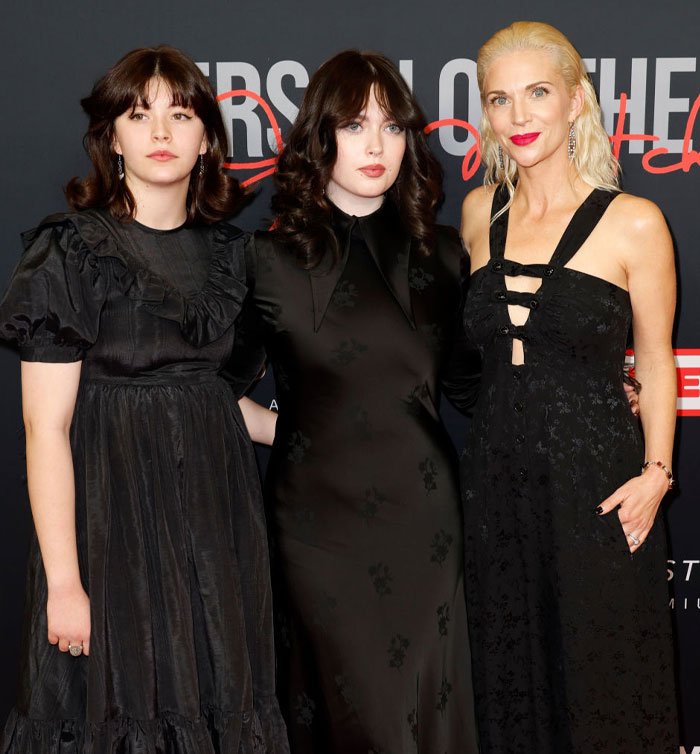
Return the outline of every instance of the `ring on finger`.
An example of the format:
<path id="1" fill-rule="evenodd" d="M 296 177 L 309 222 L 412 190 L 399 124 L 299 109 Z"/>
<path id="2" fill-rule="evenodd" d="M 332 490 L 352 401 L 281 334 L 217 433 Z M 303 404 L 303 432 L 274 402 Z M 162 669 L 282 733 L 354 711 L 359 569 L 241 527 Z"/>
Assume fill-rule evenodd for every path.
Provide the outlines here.
<path id="1" fill-rule="evenodd" d="M 72 657 L 76 657 L 80 656 L 83 652 L 83 643 L 76 644 L 68 643 L 68 651 Z"/>
<path id="2" fill-rule="evenodd" d="M 627 536 L 629 537 L 635 546 L 639 545 L 641 541 L 638 537 L 631 533 L 630 532 Z"/>

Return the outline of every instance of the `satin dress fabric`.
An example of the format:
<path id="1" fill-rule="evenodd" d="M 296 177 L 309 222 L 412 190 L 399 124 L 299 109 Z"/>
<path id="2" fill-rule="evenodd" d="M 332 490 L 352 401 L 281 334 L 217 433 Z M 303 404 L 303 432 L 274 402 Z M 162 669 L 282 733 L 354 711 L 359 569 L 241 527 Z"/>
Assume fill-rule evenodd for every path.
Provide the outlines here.
<path id="1" fill-rule="evenodd" d="M 333 265 L 330 249 L 316 269 L 304 270 L 271 232 L 256 233 L 249 263 L 251 307 L 274 372 L 279 415 L 265 487 L 274 543 L 273 570 L 279 673 L 278 692 L 289 730 L 291 751 L 297 754 L 406 754 L 471 754 L 477 752 L 463 578 L 462 526 L 455 451 L 438 414 L 439 372 L 447 357 L 458 319 L 462 250 L 455 230 L 439 227 L 432 255 L 422 256 L 387 199 L 377 212 L 359 219 L 334 209 L 333 223 L 340 259 Z M 465 397 L 474 386 L 466 380 Z"/>
<path id="2" fill-rule="evenodd" d="M 273 636 L 266 527 L 254 453 L 234 393 L 218 372 L 231 354 L 235 321 L 245 295 L 244 234 L 227 224 L 160 231 L 114 220 L 105 209 L 51 216 L 24 237 L 25 250 L 0 307 L 0 335 L 18 346 L 22 360 L 65 363 L 82 361 L 80 383 L 70 434 L 75 474 L 76 528 L 81 579 L 91 601 L 91 655 L 75 658 L 47 643 L 47 584 L 36 536 L 31 543 L 18 701 L 6 724 L 0 747 L 2 754 L 100 754 L 110 752 L 189 754 L 247 754 L 251 752 L 288 753 L 285 728 L 274 694 Z"/>
<path id="3" fill-rule="evenodd" d="M 632 555 L 616 511 L 600 517 L 595 509 L 624 482 L 639 474 L 645 451 L 638 420 L 631 414 L 623 388 L 622 372 L 632 315 L 629 293 L 614 284 L 568 267 L 617 194 L 594 189 L 575 214 L 548 264 L 522 264 L 505 257 L 508 211 L 490 225 L 490 261 L 472 274 L 463 317 L 467 335 L 480 349 L 483 365 L 482 385 L 462 463 L 465 528 L 466 578 L 478 719 L 483 754 L 509 754 L 526 751 L 542 754 L 671 754 L 679 749 L 664 528 L 661 512 L 644 544 Z M 535 294 L 507 290 L 505 276 L 541 278 L 541 286 Z M 530 310 L 525 325 L 514 326 L 507 311 L 510 304 Z M 512 365 L 513 338 L 523 341 L 524 365 Z M 492 217 L 506 204 L 507 192 L 500 188 L 494 195 Z"/>

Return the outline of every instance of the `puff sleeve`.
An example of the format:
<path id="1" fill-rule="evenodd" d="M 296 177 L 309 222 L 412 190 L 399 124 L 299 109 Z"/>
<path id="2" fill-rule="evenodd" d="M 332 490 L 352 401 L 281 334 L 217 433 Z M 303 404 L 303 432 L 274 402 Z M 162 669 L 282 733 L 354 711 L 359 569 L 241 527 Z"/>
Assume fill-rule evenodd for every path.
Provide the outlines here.
<path id="1" fill-rule="evenodd" d="M 10 279 L 7 289 L 0 303 L 0 338 L 17 346 L 22 360 L 65 363 L 79 361 L 98 337 L 100 315 L 106 296 L 107 280 L 98 260 L 83 241 L 76 227 L 63 214 L 48 217 L 39 227 L 22 234 L 24 252 Z"/>

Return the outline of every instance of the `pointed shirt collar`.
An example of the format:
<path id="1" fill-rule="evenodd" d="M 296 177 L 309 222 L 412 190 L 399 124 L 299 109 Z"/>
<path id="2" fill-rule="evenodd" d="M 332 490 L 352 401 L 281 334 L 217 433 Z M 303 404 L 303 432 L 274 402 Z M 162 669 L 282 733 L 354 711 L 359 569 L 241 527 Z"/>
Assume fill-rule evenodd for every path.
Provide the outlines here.
<path id="1" fill-rule="evenodd" d="M 330 253 L 317 269 L 310 271 L 314 316 L 314 330 L 318 331 L 335 290 L 347 263 L 353 230 L 357 226 L 385 282 L 413 329 L 416 327 L 413 315 L 408 277 L 411 236 L 405 228 L 394 205 L 386 198 L 381 207 L 370 215 L 359 217 L 348 215 L 333 206 L 332 225 L 338 240 L 340 256 L 336 264 L 328 268 Z"/>

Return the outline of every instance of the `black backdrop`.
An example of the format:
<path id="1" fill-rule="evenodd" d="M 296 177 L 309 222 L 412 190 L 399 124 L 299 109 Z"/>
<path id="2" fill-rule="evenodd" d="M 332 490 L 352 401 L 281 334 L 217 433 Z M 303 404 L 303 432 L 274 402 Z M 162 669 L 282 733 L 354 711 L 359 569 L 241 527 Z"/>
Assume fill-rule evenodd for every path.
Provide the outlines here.
<path id="1" fill-rule="evenodd" d="M 0 32 L 0 55 L 5 93 L 1 123 L 2 175 L 0 282 L 6 279 L 19 254 L 18 234 L 49 213 L 65 207 L 60 188 L 70 176 L 89 170 L 80 142 L 85 124 L 78 102 L 99 75 L 130 48 L 166 42 L 179 46 L 200 62 L 219 93 L 245 88 L 261 94 L 284 133 L 301 98 L 310 72 L 336 51 L 348 47 L 380 50 L 402 65 L 431 122 L 452 118 L 478 125 L 479 112 L 474 62 L 479 45 L 495 30 L 522 16 L 524 4 L 511 0 L 488 4 L 434 0 L 430 3 L 357 0 L 351 2 L 226 0 L 79 3 L 30 2 L 5 4 Z M 700 4 L 695 0 L 617 2 L 593 0 L 581 5 L 554 0 L 530 0 L 526 18 L 550 22 L 567 33 L 588 63 L 611 134 L 616 133 L 626 189 L 656 201 L 667 217 L 676 245 L 681 290 L 675 335 L 679 382 L 679 420 L 674 468 L 682 486 L 666 510 L 670 527 L 669 604 L 676 626 L 683 726 L 681 754 L 700 754 L 700 647 L 700 530 L 697 503 L 700 474 L 696 448 L 700 439 L 700 259 L 696 233 L 700 161 L 693 148 L 700 84 L 697 62 Z M 18 366 L 14 353 L 0 347 L 0 626 L 0 717 L 3 721 L 15 694 L 25 557 L 30 525 L 23 468 Z M 445 199 L 440 221 L 457 225 L 461 198 L 482 179 L 480 171 L 470 175 L 474 162 L 463 165 L 463 156 L 474 142 L 463 126 L 445 125 L 434 130 L 430 141 L 445 169 Z M 223 97 L 221 103 L 233 134 L 231 164 L 253 163 L 274 159 L 274 134 L 266 112 L 251 99 Z M 237 220 L 245 229 L 259 228 L 269 214 L 270 177 L 256 180 L 257 196 Z M 444 413 L 457 444 L 464 434 L 464 422 L 447 408 Z M 268 166 L 236 168 L 241 179 L 255 179 Z M 272 400 L 270 386 L 263 383 L 257 393 L 264 403 Z M 623 122 L 617 115 L 622 107 L 628 113 Z M 629 134 L 646 135 L 629 141 Z"/>

